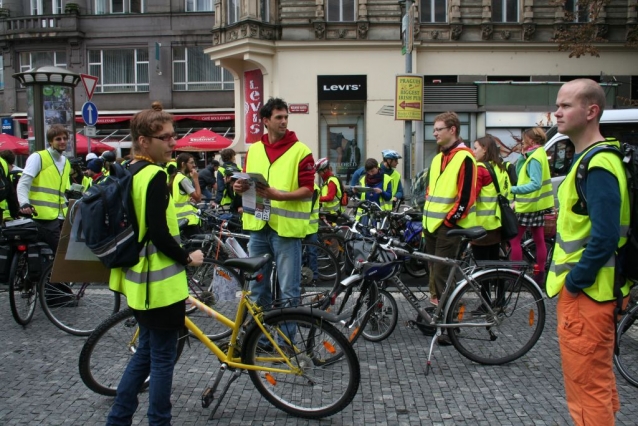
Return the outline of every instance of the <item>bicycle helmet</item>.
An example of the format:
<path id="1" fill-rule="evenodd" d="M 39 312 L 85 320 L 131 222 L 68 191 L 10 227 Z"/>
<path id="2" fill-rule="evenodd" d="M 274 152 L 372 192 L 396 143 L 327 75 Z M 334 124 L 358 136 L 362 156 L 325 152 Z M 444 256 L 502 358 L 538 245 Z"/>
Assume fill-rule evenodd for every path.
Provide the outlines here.
<path id="1" fill-rule="evenodd" d="M 85 160 L 87 164 L 90 160 L 98 158 L 98 156 L 94 153 L 91 152 L 86 155 L 86 159 Z"/>
<path id="2" fill-rule="evenodd" d="M 402 158 L 402 157 L 397 151 L 393 150 L 383 150 L 382 153 L 382 158 L 384 159 L 388 159 L 397 160 Z"/>
<path id="3" fill-rule="evenodd" d="M 115 154 L 111 151 L 105 151 L 101 156 L 101 158 L 106 162 L 114 163 L 116 160 Z"/>
<path id="4" fill-rule="evenodd" d="M 324 158 L 326 157 L 319 159 L 315 164 L 315 168 L 316 172 L 320 172 L 328 168 L 329 166 L 329 162 L 328 158 Z"/>

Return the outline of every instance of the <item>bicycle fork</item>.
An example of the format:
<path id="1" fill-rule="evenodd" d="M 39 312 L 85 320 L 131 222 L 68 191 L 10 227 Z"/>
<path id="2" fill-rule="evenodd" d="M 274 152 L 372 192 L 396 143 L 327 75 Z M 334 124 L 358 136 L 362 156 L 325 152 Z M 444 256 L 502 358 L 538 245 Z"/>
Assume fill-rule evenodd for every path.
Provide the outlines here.
<path id="1" fill-rule="evenodd" d="M 238 369 L 233 372 L 233 374 L 226 383 L 218 397 L 214 395 L 221 381 L 222 377 L 228 368 L 228 364 L 223 363 L 220 367 L 212 387 L 205 389 L 201 398 L 203 408 L 209 407 L 213 400 L 217 399 L 216 403 L 211 412 L 208 419 L 212 420 L 219 406 L 230 386 L 241 374 L 241 370 Z"/>

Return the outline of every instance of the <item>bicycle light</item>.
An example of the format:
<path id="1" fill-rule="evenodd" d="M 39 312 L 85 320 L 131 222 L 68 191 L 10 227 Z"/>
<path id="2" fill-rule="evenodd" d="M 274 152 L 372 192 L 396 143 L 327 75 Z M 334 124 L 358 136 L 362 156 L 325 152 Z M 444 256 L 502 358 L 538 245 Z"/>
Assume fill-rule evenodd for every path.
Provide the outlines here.
<path id="1" fill-rule="evenodd" d="M 27 245 L 25 244 L 18 244 L 16 248 L 19 252 L 23 252 L 27 250 Z"/>
<path id="2" fill-rule="evenodd" d="M 538 264 L 534 264 L 533 269 L 533 273 L 535 274 L 539 274 L 540 272 L 540 268 Z"/>

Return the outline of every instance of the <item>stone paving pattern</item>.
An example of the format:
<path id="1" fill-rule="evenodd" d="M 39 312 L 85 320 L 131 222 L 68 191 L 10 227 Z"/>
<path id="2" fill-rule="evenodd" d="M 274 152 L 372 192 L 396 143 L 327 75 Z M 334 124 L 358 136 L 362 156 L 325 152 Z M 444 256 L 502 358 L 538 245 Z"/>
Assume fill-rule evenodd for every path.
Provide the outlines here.
<path id="1" fill-rule="evenodd" d="M 537 345 L 523 358 L 504 366 L 483 366 L 472 363 L 457 352 L 452 346 L 436 348 L 431 373 L 425 377 L 425 361 L 430 338 L 405 326 L 405 321 L 415 318 L 415 314 L 399 294 L 395 293 L 400 307 L 399 324 L 390 338 L 383 342 L 373 344 L 362 339 L 354 346 L 360 360 L 362 376 L 360 390 L 350 406 L 333 417 L 317 421 L 294 418 L 271 406 L 254 388 L 248 376 L 244 375 L 233 384 L 213 419 L 208 421 L 210 409 L 203 409 L 200 404 L 201 392 L 210 384 L 219 364 L 216 358 L 197 342 L 186 348 L 176 367 L 173 394 L 173 425 L 199 425 L 212 424 L 235 425 L 536 425 L 570 425 L 571 421 L 566 408 L 556 333 L 555 300 L 547 300 L 548 316 L 544 331 Z M 0 425 L 103 425 L 113 399 L 94 394 L 82 383 L 78 371 L 78 357 L 85 338 L 68 335 L 51 324 L 38 306 L 34 319 L 26 329 L 16 324 L 11 316 L 7 293 L 0 293 L 0 320 L 3 324 L 0 334 Z M 623 408 L 617 417 L 617 425 L 636 425 L 638 416 L 638 391 L 618 376 L 618 386 Z M 147 424 L 148 394 L 140 395 L 140 406 L 133 424 Z"/>

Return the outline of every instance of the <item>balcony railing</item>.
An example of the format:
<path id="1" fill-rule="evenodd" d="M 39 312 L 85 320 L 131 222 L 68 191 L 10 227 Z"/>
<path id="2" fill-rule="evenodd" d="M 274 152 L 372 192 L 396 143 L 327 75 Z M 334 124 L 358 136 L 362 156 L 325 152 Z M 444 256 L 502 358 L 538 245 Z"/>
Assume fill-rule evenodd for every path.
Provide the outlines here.
<path id="1" fill-rule="evenodd" d="M 64 32 L 78 32 L 78 20 L 77 15 L 69 14 L 63 15 L 47 15 L 29 16 L 13 18 L 8 18 L 4 20 L 4 33 L 8 36 L 16 34 L 33 34 L 41 37 L 43 33 L 51 33 L 51 36 L 55 36 L 55 33 Z"/>

